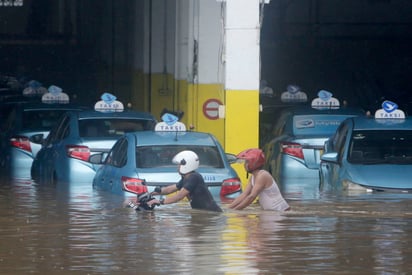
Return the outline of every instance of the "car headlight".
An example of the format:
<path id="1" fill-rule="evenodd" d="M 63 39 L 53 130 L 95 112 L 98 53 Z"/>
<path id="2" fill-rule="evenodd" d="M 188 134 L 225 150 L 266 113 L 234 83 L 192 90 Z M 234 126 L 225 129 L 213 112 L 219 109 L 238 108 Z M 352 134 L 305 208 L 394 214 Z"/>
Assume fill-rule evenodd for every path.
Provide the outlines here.
<path id="1" fill-rule="evenodd" d="M 357 183 L 353 182 L 349 180 L 343 180 L 342 183 L 343 190 L 351 191 L 355 191 L 360 192 L 358 191 L 368 192 L 372 192 L 373 190 L 362 186 Z"/>

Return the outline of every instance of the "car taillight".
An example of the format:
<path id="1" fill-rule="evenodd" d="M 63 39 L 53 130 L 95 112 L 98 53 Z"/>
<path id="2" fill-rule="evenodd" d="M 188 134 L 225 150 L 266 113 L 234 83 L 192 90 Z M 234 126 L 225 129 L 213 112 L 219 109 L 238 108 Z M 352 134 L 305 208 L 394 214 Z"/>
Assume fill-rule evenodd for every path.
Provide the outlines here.
<path id="1" fill-rule="evenodd" d="M 74 158 L 79 159 L 84 161 L 88 161 L 90 156 L 90 150 L 87 146 L 71 145 L 67 145 L 66 148 L 67 155 L 72 158 Z"/>
<path id="2" fill-rule="evenodd" d="M 122 176 L 121 180 L 123 185 L 123 190 L 124 190 L 128 192 L 134 193 L 139 195 L 140 194 L 148 192 L 147 186 L 145 184 L 144 180 Z"/>
<path id="3" fill-rule="evenodd" d="M 14 147 L 30 152 L 31 152 L 31 147 L 30 142 L 28 137 L 24 136 L 15 136 L 10 138 L 10 144 L 13 148 Z"/>
<path id="4" fill-rule="evenodd" d="M 239 178 L 234 178 L 230 179 L 224 180 L 221 187 L 220 196 L 224 196 L 235 193 L 241 191 L 241 182 Z"/>
<path id="5" fill-rule="evenodd" d="M 301 144 L 297 143 L 284 142 L 280 144 L 281 148 L 281 152 L 301 159 L 305 159 L 304 158 L 303 152 Z"/>

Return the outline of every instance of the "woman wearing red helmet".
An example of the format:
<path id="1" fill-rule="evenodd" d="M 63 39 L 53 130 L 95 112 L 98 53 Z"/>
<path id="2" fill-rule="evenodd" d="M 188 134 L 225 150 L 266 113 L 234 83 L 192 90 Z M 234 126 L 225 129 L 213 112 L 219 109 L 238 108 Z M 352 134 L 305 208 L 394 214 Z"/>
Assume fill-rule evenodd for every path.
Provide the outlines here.
<path id="1" fill-rule="evenodd" d="M 275 181 L 270 173 L 262 169 L 265 162 L 265 157 L 261 149 L 248 149 L 238 154 L 237 158 L 245 161 L 244 166 L 246 171 L 251 174 L 251 176 L 245 189 L 242 194 L 235 199 L 229 206 L 229 208 L 239 210 L 243 209 L 248 206 L 259 196 L 259 204 L 263 210 L 269 210 L 286 211 L 290 209 L 290 207 L 282 195 Z"/>

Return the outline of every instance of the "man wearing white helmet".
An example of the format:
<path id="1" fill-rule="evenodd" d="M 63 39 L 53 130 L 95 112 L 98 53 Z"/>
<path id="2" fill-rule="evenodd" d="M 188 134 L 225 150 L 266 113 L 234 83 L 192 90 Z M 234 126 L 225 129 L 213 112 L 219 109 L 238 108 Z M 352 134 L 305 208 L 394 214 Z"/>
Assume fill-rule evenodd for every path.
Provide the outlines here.
<path id="1" fill-rule="evenodd" d="M 188 198 L 193 209 L 200 209 L 219 212 L 223 212 L 214 200 L 210 192 L 201 175 L 195 171 L 199 166 L 199 157 L 193 151 L 185 150 L 175 155 L 172 161 L 174 164 L 178 164 L 178 171 L 182 178 L 178 183 L 164 187 L 156 187 L 152 195 L 166 195 L 178 191 L 175 195 L 159 200 L 155 199 L 148 202 L 149 206 L 153 204 L 158 204 L 162 205 L 175 203 L 187 197 Z"/>

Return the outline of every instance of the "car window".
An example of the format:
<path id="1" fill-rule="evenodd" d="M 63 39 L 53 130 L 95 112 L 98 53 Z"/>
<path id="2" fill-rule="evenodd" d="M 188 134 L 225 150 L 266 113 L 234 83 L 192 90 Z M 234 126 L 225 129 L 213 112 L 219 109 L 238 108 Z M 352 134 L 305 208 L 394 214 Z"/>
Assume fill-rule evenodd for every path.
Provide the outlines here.
<path id="1" fill-rule="evenodd" d="M 295 136 L 302 135 L 317 135 L 330 136 L 334 134 L 340 123 L 348 117 L 347 115 L 329 115 L 331 114 L 324 115 L 314 114 L 312 115 L 295 115 L 293 118 L 293 131 Z"/>
<path id="2" fill-rule="evenodd" d="M 122 138 L 114 145 L 107 158 L 106 159 L 106 164 L 111 165 L 117 167 L 123 167 L 127 162 L 127 152 L 128 142 L 126 138 Z"/>
<path id="3" fill-rule="evenodd" d="M 3 125 L 3 129 L 6 131 L 11 131 L 17 127 L 19 126 L 15 125 L 18 123 L 17 118 L 17 108 L 13 108 L 10 112 L 5 121 Z"/>
<path id="4" fill-rule="evenodd" d="M 337 151 L 339 151 L 342 146 L 343 146 L 346 139 L 347 134 L 348 130 L 348 125 L 346 124 L 341 124 L 336 131 L 336 132 L 332 139 L 332 150 Z"/>
<path id="5" fill-rule="evenodd" d="M 120 136 L 126 133 L 130 132 L 146 130 L 150 129 L 152 124 L 149 120 L 131 119 L 95 118 L 97 119 L 83 119 L 79 121 L 79 131 L 80 137 L 91 137 Z"/>
<path id="6" fill-rule="evenodd" d="M 154 145 L 150 146 L 141 146 L 136 148 L 136 168 L 152 168 L 166 166 L 177 166 L 172 161 L 173 157 L 178 153 L 184 150 L 190 150 L 195 152 L 199 157 L 199 162 L 201 167 L 223 168 L 224 164 L 221 156 L 217 148 L 218 147 L 206 146 L 197 146 L 175 145 Z"/>
<path id="7" fill-rule="evenodd" d="M 58 138 L 61 140 L 62 139 L 64 139 L 69 136 L 70 132 L 70 120 L 67 116 L 67 119 L 63 120 L 63 124 L 62 122 L 60 129 L 60 134 Z"/>
<path id="8" fill-rule="evenodd" d="M 349 149 L 348 161 L 352 163 L 365 163 L 363 164 L 380 163 L 407 164 L 412 164 L 412 130 L 390 130 L 385 131 L 381 130 L 369 130 L 367 131 L 354 131 L 351 140 Z"/>
<path id="9" fill-rule="evenodd" d="M 336 144 L 336 152 L 338 152 L 338 157 L 341 162 L 344 156 L 345 146 L 349 130 L 349 128 L 347 127 L 343 127 Z"/>
<path id="10" fill-rule="evenodd" d="M 56 123 L 63 113 L 64 114 L 67 110 L 27 110 L 23 112 L 22 121 L 22 125 L 23 129 L 32 130 L 50 130 Z"/>
<path id="11" fill-rule="evenodd" d="M 70 119 L 68 116 L 64 116 L 55 126 L 51 131 L 47 139 L 46 144 L 50 144 L 59 141 L 64 138 L 68 135 L 68 131 Z"/>
<path id="12" fill-rule="evenodd" d="M 277 137 L 281 135 L 285 132 L 286 123 L 288 115 L 282 115 L 279 119 L 278 121 L 274 127 L 273 132 L 272 132 L 274 137 Z"/>
<path id="13" fill-rule="evenodd" d="M 11 104 L 2 104 L 0 107 L 0 118 L 1 128 L 0 128 L 3 132 L 3 130 L 6 130 L 10 127 L 8 126 L 7 125 L 7 119 L 11 114 L 13 111 L 14 106 Z"/>

